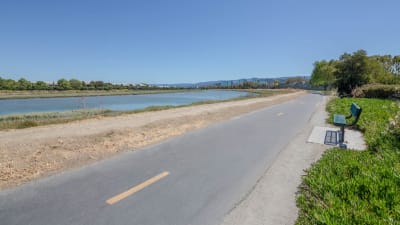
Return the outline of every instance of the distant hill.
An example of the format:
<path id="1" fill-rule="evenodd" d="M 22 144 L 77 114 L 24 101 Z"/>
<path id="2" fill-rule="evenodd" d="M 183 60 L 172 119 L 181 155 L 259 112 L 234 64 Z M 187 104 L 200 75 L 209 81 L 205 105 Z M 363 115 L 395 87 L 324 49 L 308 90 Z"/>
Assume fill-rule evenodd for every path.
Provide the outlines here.
<path id="1" fill-rule="evenodd" d="M 234 80 L 227 80 L 209 81 L 194 83 L 187 83 L 165 84 L 154 84 L 154 86 L 163 87 L 187 88 L 196 88 L 213 87 L 217 86 L 222 87 L 227 87 L 241 84 L 245 82 L 251 82 L 265 84 L 269 84 L 274 83 L 274 81 L 278 80 L 280 84 L 285 84 L 286 80 L 291 77 L 279 77 L 277 78 L 246 78 Z M 307 80 L 309 80 L 309 76 L 300 76 L 303 77 Z"/>

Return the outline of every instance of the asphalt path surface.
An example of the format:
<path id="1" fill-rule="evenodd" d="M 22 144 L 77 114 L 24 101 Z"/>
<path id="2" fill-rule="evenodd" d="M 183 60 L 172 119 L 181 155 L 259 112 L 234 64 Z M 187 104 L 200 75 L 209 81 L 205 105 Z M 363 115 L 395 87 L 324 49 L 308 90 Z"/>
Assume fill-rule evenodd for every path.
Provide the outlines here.
<path id="1" fill-rule="evenodd" d="M 322 99 L 320 95 L 309 94 L 297 99 L 240 116 L 227 121 L 215 124 L 140 150 L 123 153 L 112 158 L 23 185 L 19 187 L 0 192 L 0 225 L 11 225 L 18 224 L 29 225 L 92 225 L 127 224 L 144 225 L 211 225 L 220 223 L 225 215 L 250 192 L 280 152 L 305 126 Z"/>

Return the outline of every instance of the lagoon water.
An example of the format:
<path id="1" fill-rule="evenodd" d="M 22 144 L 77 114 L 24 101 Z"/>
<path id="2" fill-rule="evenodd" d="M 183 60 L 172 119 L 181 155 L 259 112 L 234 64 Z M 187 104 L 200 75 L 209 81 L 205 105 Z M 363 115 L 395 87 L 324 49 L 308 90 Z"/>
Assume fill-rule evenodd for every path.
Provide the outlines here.
<path id="1" fill-rule="evenodd" d="M 84 97 L 54 98 L 15 99 L 5 100 L 0 100 L 0 115 L 22 114 L 36 112 L 58 112 L 71 110 L 88 109 L 104 109 L 117 110 L 121 111 L 143 109 L 152 106 L 163 106 L 170 105 L 172 106 L 185 105 L 197 102 L 217 100 L 224 100 L 241 97 L 249 95 L 248 92 L 217 90 L 207 90 L 205 91 L 182 92 L 176 93 L 153 94 L 137 95 L 102 96 Z"/>

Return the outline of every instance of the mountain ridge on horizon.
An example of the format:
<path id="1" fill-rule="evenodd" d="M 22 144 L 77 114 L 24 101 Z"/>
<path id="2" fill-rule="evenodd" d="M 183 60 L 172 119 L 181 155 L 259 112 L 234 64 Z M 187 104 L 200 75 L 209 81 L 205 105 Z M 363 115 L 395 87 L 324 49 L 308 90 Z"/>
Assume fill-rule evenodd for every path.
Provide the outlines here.
<path id="1" fill-rule="evenodd" d="M 231 80 L 221 80 L 207 81 L 190 83 L 190 82 L 186 83 L 182 83 L 162 84 L 153 84 L 156 86 L 170 87 L 185 88 L 198 88 L 212 86 L 216 86 L 217 84 L 225 86 L 231 85 L 235 85 L 240 84 L 244 82 L 251 82 L 266 83 L 273 82 L 277 79 L 280 83 L 284 83 L 288 78 L 297 77 L 303 77 L 307 80 L 309 80 L 310 76 L 299 75 L 297 76 L 289 76 L 270 78 L 260 78 L 256 77 L 248 78 L 235 79 Z"/>

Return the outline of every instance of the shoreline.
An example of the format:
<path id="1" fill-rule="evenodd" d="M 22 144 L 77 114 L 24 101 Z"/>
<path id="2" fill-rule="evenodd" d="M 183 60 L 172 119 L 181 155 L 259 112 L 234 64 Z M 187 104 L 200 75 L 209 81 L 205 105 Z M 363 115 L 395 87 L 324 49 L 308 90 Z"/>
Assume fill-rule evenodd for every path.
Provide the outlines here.
<path id="1" fill-rule="evenodd" d="M 60 98 L 81 97 L 85 97 L 108 96 L 117 96 L 132 95 L 153 94 L 176 93 L 182 92 L 186 92 L 201 91 L 199 90 L 182 89 L 164 90 L 132 90 L 125 89 L 121 90 L 68 90 L 64 91 L 52 90 L 43 90 L 21 91 L 10 91 L 0 90 L 0 100 L 28 99 L 45 98 Z"/>
<path id="2" fill-rule="evenodd" d="M 0 100 L 26 99 L 55 98 L 85 97 L 108 96 L 113 96 L 136 95 L 157 94 L 172 93 L 193 92 L 197 92 L 206 90 L 237 91 L 241 91 L 255 93 L 264 90 L 272 92 L 280 91 L 286 89 L 167 89 L 145 90 L 133 90 L 124 89 L 120 90 L 66 90 L 62 91 L 56 90 L 34 90 L 28 91 L 26 90 L 22 91 L 18 91 L 0 90 Z"/>

